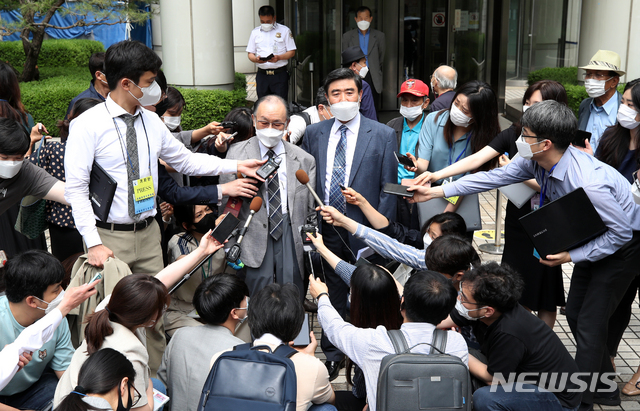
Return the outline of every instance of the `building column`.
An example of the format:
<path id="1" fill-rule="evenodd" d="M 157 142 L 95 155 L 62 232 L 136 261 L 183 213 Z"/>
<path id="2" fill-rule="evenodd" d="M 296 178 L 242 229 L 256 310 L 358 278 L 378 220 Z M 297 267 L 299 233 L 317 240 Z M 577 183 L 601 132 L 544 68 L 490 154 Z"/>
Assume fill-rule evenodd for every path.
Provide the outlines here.
<path id="1" fill-rule="evenodd" d="M 583 0 L 580 23 L 580 36 L 578 46 L 578 66 L 583 66 L 588 64 L 592 56 L 600 49 L 613 51 L 619 54 L 621 58 L 621 69 L 626 71 L 627 75 L 621 78 L 622 83 L 640 77 L 640 39 L 637 33 L 640 28 L 640 1 L 628 0 L 605 1 L 595 0 Z M 584 70 L 579 70 L 578 77 L 581 81 Z"/>
<path id="2" fill-rule="evenodd" d="M 227 0 L 160 0 L 160 5 L 163 69 L 169 84 L 200 89 L 219 89 L 232 90 L 235 78 L 234 65 L 232 1 Z"/>

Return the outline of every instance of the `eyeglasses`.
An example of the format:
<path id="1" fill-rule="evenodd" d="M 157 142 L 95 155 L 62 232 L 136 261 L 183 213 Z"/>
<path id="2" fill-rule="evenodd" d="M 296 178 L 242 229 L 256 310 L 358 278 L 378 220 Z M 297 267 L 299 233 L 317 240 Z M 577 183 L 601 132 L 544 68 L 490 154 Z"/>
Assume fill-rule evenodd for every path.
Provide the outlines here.
<path id="1" fill-rule="evenodd" d="M 608 74 L 596 73 L 584 73 L 583 76 L 584 79 L 591 79 L 604 80 L 608 81 L 609 80 L 613 77 Z"/>
<path id="2" fill-rule="evenodd" d="M 263 128 L 269 128 L 270 126 L 274 128 L 279 130 L 284 129 L 284 128 L 286 124 L 282 122 L 276 122 L 260 121 L 260 120 L 256 122 Z"/>
<path id="3" fill-rule="evenodd" d="M 458 293 L 461 302 L 464 303 L 475 305 L 482 305 L 481 303 L 473 302 L 468 301 L 467 297 L 464 294 L 462 290 L 462 286 L 463 282 L 461 281 L 459 285 L 460 285 L 460 289 Z"/>
<path id="4" fill-rule="evenodd" d="M 141 395 L 137 389 L 133 385 L 129 385 L 134 391 L 132 403 L 130 408 L 134 408 L 140 400 L 142 396 Z"/>

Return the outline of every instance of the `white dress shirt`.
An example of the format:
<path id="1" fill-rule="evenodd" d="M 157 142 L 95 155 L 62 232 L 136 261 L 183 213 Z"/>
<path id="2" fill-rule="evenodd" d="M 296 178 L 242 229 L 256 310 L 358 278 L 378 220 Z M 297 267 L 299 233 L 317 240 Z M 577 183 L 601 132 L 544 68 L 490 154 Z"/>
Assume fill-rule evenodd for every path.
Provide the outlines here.
<path id="1" fill-rule="evenodd" d="M 331 180 L 333 172 L 333 165 L 337 146 L 341 138 L 341 133 L 339 129 L 343 124 L 347 126 L 346 140 L 345 173 L 345 179 L 344 186 L 347 188 L 350 176 L 350 171 L 355 151 L 360 125 L 361 116 L 359 112 L 353 119 L 346 123 L 342 123 L 336 119 L 332 127 L 328 143 L 324 197 L 325 204 L 329 204 Z"/>
<path id="2" fill-rule="evenodd" d="M 128 209 L 129 196 L 126 157 L 126 123 L 118 116 L 128 113 L 108 96 L 105 103 L 95 106 L 71 122 L 65 157 L 65 171 L 66 177 L 65 198 L 71 205 L 76 226 L 88 248 L 102 243 L 95 225 L 95 218 L 89 198 L 89 180 L 93 162 L 96 161 L 118 184 L 107 223 L 130 224 L 136 222 L 129 216 Z M 192 153 L 185 146 L 175 139 L 159 117 L 154 113 L 138 106 L 135 114 L 139 115 L 134 124 L 137 135 L 140 178 L 153 176 L 154 190 L 157 195 L 158 181 L 157 165 L 158 159 L 162 159 L 172 167 L 183 174 L 201 176 L 237 172 L 237 161 L 220 159 L 214 156 Z M 138 221 L 156 215 L 156 207 L 136 216 Z"/>
<path id="3" fill-rule="evenodd" d="M 280 188 L 281 204 L 282 215 L 287 214 L 287 176 L 286 169 L 287 165 L 286 160 L 286 155 L 282 139 L 276 146 L 271 149 L 281 161 L 278 171 L 278 176 Z M 269 149 L 258 140 L 258 143 L 260 150 L 262 160 L 266 160 L 269 158 L 268 153 Z M 263 198 L 266 199 L 266 209 L 269 216 L 268 185 L 266 181 L 263 185 L 265 194 Z"/>
<path id="4" fill-rule="evenodd" d="M 265 31 L 259 26 L 253 29 L 250 35 L 246 51 L 254 54 L 259 57 L 266 57 L 271 54 L 280 55 L 292 50 L 296 50 L 296 45 L 291 32 L 289 28 L 276 22 L 273 29 L 269 31 Z M 288 60 L 280 60 L 275 63 L 270 62 L 258 63 L 257 66 L 262 69 L 273 69 L 283 67 L 288 64 Z"/>
<path id="5" fill-rule="evenodd" d="M 19 356 L 27 352 L 33 352 L 39 349 L 53 337 L 55 331 L 62 321 L 63 317 L 60 309 L 55 309 L 22 331 L 13 343 L 7 345 L 0 352 L 0 390 L 2 390 L 11 380 L 18 370 Z"/>

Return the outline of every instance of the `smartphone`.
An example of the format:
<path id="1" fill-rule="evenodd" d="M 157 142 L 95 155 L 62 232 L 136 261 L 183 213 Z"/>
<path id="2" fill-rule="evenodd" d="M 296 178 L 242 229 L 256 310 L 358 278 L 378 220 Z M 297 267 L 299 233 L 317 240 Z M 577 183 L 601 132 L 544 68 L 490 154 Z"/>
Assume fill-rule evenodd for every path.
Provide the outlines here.
<path id="1" fill-rule="evenodd" d="M 309 314 L 305 312 L 304 321 L 300 333 L 294 338 L 293 345 L 297 347 L 305 347 L 309 345 L 311 341 L 310 340 L 310 335 L 309 318 Z"/>
<path id="2" fill-rule="evenodd" d="M 383 190 L 385 193 L 399 196 L 408 197 L 412 197 L 414 196 L 414 192 L 410 192 L 406 190 L 410 187 L 401 185 L 389 183 L 386 183 Z"/>
<path id="3" fill-rule="evenodd" d="M 235 137 L 238 133 L 239 132 L 234 132 L 234 133 L 228 136 L 224 139 L 224 142 L 226 142 L 230 140 Z"/>
<path id="4" fill-rule="evenodd" d="M 397 160 L 401 165 L 411 167 L 415 167 L 415 166 L 412 160 L 408 157 L 399 153 L 394 152 L 394 154 Z"/>
<path id="5" fill-rule="evenodd" d="M 236 126 L 237 124 L 236 122 L 232 121 L 222 121 L 219 126 L 226 129 L 228 128 L 232 128 Z"/>
<path id="6" fill-rule="evenodd" d="M 260 57 L 260 60 L 265 61 L 271 60 L 274 56 L 274 55 L 272 52 L 271 54 L 265 57 Z"/>
<path id="7" fill-rule="evenodd" d="M 581 148 L 586 148 L 585 140 L 587 140 L 590 142 L 591 137 L 591 133 L 586 131 L 581 130 L 577 130 L 575 136 L 573 143 L 574 146 L 583 147 Z"/>
<path id="8" fill-rule="evenodd" d="M 93 283 L 95 281 L 103 278 L 103 276 L 101 272 L 99 273 L 98 273 L 87 283 L 89 284 Z"/>
<path id="9" fill-rule="evenodd" d="M 346 187 L 344 185 L 340 184 L 338 184 L 341 190 L 346 190 Z"/>
<path id="10" fill-rule="evenodd" d="M 223 219 L 213 230 L 211 236 L 217 240 L 221 245 L 230 237 L 232 233 L 239 224 L 240 220 L 232 214 L 228 213 Z"/>

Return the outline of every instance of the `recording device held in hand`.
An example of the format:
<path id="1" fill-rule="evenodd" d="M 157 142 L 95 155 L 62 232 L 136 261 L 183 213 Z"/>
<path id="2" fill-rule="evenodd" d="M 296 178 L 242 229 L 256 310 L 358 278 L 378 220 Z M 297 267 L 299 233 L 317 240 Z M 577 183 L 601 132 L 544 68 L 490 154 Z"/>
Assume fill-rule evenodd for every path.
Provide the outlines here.
<path id="1" fill-rule="evenodd" d="M 314 214 L 308 216 L 304 225 L 299 227 L 299 231 L 302 239 L 303 251 L 307 252 L 316 250 L 312 242 L 308 237 L 308 234 L 315 236 L 318 231 L 318 228 L 316 224 L 314 224 Z"/>
<path id="2" fill-rule="evenodd" d="M 266 163 L 259 168 L 256 173 L 259 177 L 265 180 L 278 170 L 282 160 L 278 157 L 273 157 L 268 159 Z"/>
<path id="3" fill-rule="evenodd" d="M 232 128 L 236 126 L 237 126 L 237 122 L 231 121 L 222 121 L 219 126 L 225 129 Z"/>
<path id="4" fill-rule="evenodd" d="M 241 244 L 252 220 L 254 215 L 259 211 L 262 206 L 263 200 L 261 197 L 254 197 L 250 205 L 250 213 L 244 225 L 238 234 L 238 239 L 236 243 L 231 247 L 227 253 L 226 257 L 227 261 L 235 263 L 240 258 L 241 254 Z"/>

